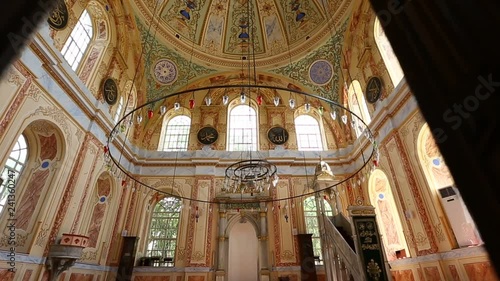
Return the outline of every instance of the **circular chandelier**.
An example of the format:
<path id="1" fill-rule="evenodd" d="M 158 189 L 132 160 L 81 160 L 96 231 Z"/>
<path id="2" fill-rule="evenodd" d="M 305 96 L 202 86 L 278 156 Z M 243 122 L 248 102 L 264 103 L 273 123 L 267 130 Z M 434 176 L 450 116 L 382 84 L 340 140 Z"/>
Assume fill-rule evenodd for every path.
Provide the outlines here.
<path id="1" fill-rule="evenodd" d="M 265 189 L 269 190 L 271 186 L 276 187 L 279 179 L 276 166 L 266 160 L 260 159 L 249 159 L 247 160 L 242 160 L 230 165 L 225 171 L 225 176 L 222 192 L 243 193 L 250 193 L 251 197 L 255 193 L 262 193 Z"/>
<path id="2" fill-rule="evenodd" d="M 360 163 L 351 174 L 329 186 L 304 193 L 278 198 L 271 190 L 277 187 L 279 179 L 278 170 L 276 165 L 265 159 L 249 157 L 228 165 L 225 170 L 223 184 L 219 187 L 221 194 L 233 202 L 237 200 L 244 202 L 269 202 L 287 200 L 302 197 L 306 197 L 321 192 L 330 190 L 345 183 L 360 184 L 359 180 L 378 165 L 379 154 L 376 142 L 372 133 L 364 121 L 358 115 L 342 105 L 324 97 L 304 92 L 293 88 L 265 85 L 212 85 L 193 89 L 188 89 L 166 95 L 147 102 L 124 115 L 116 124 L 110 133 L 104 150 L 109 165 L 113 165 L 124 174 L 124 180 L 129 179 L 144 187 L 162 194 L 192 201 L 217 204 L 227 202 L 217 197 L 205 200 L 177 194 L 172 191 L 168 191 L 154 187 L 143 180 L 133 175 L 120 162 L 121 156 L 117 157 L 109 146 L 119 134 L 125 133 L 129 127 L 142 122 L 144 109 L 148 108 L 147 118 L 152 118 L 151 109 L 155 103 L 162 102 L 158 112 L 162 115 L 167 111 L 166 104 L 166 99 L 189 93 L 194 96 L 196 92 L 209 92 L 217 89 L 222 90 L 233 88 L 246 95 L 244 89 L 249 93 L 251 89 L 257 90 L 288 91 L 305 97 L 304 111 L 309 111 L 312 106 L 307 100 L 316 99 L 330 106 L 330 117 L 332 121 L 337 119 L 337 114 L 344 113 L 339 117 L 345 126 L 358 127 L 371 144 L 371 150 L 360 154 L 361 161 L 350 161 L 350 163 Z M 324 106 L 315 109 L 321 114 L 326 114 Z M 178 97 L 173 105 L 173 109 L 180 108 Z M 194 109 L 193 99 L 189 99 L 189 108 Z M 222 102 L 225 106 L 228 98 L 225 94 L 222 98 Z M 289 100 L 290 107 L 295 106 L 295 100 Z M 248 102 L 249 98 L 241 101 Z"/>

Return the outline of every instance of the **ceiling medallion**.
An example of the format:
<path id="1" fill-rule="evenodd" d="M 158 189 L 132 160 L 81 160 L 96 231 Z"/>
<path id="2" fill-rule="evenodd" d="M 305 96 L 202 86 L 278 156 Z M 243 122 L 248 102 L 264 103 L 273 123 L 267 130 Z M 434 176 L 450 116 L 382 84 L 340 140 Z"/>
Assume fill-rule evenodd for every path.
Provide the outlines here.
<path id="1" fill-rule="evenodd" d="M 331 79 L 333 76 L 333 67 L 331 63 L 325 60 L 318 60 L 314 62 L 310 66 L 309 70 L 309 74 L 310 80 L 314 83 L 318 85 L 324 85 L 328 83 Z"/>
<path id="2" fill-rule="evenodd" d="M 160 59 L 155 65 L 153 71 L 154 71 L 154 75 L 156 79 L 159 83 L 168 85 L 171 84 L 176 81 L 178 73 L 176 65 L 171 61 L 167 59 Z"/>

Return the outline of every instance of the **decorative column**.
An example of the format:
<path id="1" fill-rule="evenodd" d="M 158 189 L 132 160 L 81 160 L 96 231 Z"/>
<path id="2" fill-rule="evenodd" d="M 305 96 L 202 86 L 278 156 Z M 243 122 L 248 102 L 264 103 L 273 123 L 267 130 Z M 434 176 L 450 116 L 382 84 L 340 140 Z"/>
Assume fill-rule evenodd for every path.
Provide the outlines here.
<path id="1" fill-rule="evenodd" d="M 225 232 L 227 225 L 227 214 L 225 204 L 220 204 L 219 209 L 219 232 L 218 255 L 217 266 L 216 277 L 216 281 L 224 281 L 226 273 L 225 271 L 227 262 L 227 253 L 226 249 L 227 247 L 226 243 L 227 237 L 225 236 Z"/>
<path id="2" fill-rule="evenodd" d="M 270 276 L 268 261 L 268 243 L 267 222 L 267 218 L 266 203 L 260 203 L 260 212 L 259 210 L 260 218 L 260 234 L 259 239 L 260 259 L 259 257 L 260 265 L 260 269 L 261 281 L 268 281 Z"/>

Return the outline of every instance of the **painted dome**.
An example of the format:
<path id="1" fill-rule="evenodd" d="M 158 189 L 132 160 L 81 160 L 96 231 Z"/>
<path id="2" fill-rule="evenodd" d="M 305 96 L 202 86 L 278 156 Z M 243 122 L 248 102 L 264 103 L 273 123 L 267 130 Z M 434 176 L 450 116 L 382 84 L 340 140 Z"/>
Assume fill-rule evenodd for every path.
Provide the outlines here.
<path id="1" fill-rule="evenodd" d="M 316 0 L 307 1 L 303 0 L 280 1 L 275 0 L 135 0 L 136 14 L 143 23 L 153 23 L 148 29 L 170 46 L 188 54 L 193 54 L 194 58 L 208 65 L 216 65 L 230 67 L 240 67 L 242 58 L 255 57 L 256 63 L 260 66 L 268 66 L 273 67 L 289 63 L 290 57 L 304 54 L 313 49 L 330 36 L 335 27 L 332 23 L 338 24 L 351 1 L 347 0 L 320 1 Z"/>

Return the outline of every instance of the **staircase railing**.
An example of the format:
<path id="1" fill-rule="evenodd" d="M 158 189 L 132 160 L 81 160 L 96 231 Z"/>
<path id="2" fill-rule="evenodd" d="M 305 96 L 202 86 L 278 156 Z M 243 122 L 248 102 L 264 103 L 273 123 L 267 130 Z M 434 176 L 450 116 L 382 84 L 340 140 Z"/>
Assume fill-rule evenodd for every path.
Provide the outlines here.
<path id="1" fill-rule="evenodd" d="M 330 217 L 331 221 L 333 222 L 334 226 L 338 228 L 340 227 L 342 228 L 351 236 L 353 235 L 352 231 L 351 224 L 350 220 L 345 217 L 343 213 L 338 213 L 336 216 Z"/>
<path id="2" fill-rule="evenodd" d="M 322 221 L 323 228 L 321 237 L 323 246 L 324 264 L 328 280 L 337 281 L 364 281 L 364 274 L 359 256 L 355 252 L 334 225 L 331 218 L 323 214 Z"/>

